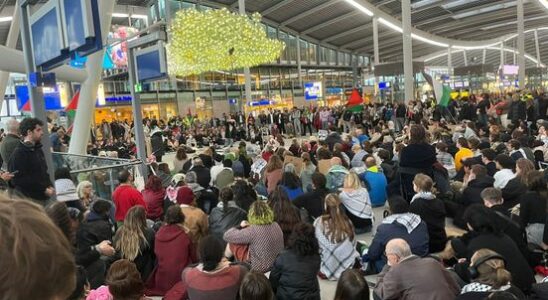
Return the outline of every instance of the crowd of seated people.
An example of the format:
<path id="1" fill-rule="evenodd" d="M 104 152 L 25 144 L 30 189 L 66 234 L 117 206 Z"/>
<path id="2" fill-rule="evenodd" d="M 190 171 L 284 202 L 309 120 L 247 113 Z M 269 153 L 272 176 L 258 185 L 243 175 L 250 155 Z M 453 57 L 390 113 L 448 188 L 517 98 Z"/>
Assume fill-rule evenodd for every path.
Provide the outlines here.
<path id="1" fill-rule="evenodd" d="M 545 259 L 548 248 L 547 203 L 548 199 L 547 171 L 542 169 L 548 148 L 544 121 L 525 124 L 518 118 L 505 126 L 496 118 L 463 121 L 460 125 L 450 126 L 436 116 L 429 120 L 429 109 L 421 106 L 421 115 L 408 117 L 396 128 L 382 117 L 371 117 L 361 124 L 353 123 L 341 130 L 326 120 L 327 138 L 296 141 L 286 147 L 275 137 L 258 153 L 252 143 L 242 141 L 221 155 L 215 148 L 205 148 L 192 155 L 178 150 L 173 162 L 155 165 L 142 191 L 136 187 L 131 171 L 121 170 L 111 201 L 95 197 L 88 183 L 70 186 L 78 190 L 76 199 L 52 201 L 44 208 L 25 200 L 13 200 L 0 196 L 1 270 L 17 270 L 16 274 L 3 274 L 0 283 L 9 299 L 143 299 L 154 296 L 170 299 L 321 299 L 321 280 L 338 281 L 334 299 L 481 299 L 488 297 L 541 298 L 546 293 L 547 283 L 536 282 L 535 274 L 548 276 Z M 59 187 L 68 186 L 73 178 L 66 172 L 58 172 Z M 31 272 L 41 276 L 40 281 L 31 277 Z M 50 284 L 63 279 L 64 286 Z"/>

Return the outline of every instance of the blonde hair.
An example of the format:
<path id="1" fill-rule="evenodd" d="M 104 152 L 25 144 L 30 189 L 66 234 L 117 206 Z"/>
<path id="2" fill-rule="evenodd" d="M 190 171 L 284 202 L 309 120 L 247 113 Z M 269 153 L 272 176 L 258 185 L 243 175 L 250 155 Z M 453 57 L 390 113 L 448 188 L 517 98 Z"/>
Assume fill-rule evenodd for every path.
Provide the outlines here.
<path id="1" fill-rule="evenodd" d="M 84 198 L 83 190 L 88 187 L 92 187 L 94 185 L 89 181 L 86 180 L 82 181 L 77 185 L 76 190 L 77 194 L 80 199 Z"/>
<path id="2" fill-rule="evenodd" d="M 483 262 L 478 266 L 476 266 L 479 275 L 474 281 L 488 285 L 495 289 L 499 289 L 499 288 L 508 284 L 511 280 L 511 276 L 510 272 L 505 269 L 505 264 L 504 260 L 497 258 L 492 258 Z M 489 249 L 481 249 L 476 251 L 471 258 L 471 264 L 474 266 L 477 261 L 489 256 L 501 255 Z"/>
<path id="3" fill-rule="evenodd" d="M 358 176 L 355 172 L 351 171 L 350 173 L 345 176 L 343 187 L 345 189 L 358 189 L 362 187 L 361 182 L 361 181 Z"/>
<path id="4" fill-rule="evenodd" d="M 354 229 L 351 222 L 348 218 L 346 214 L 341 208 L 341 200 L 337 194 L 331 193 L 326 196 L 325 201 L 325 214 L 321 216 L 321 220 L 323 227 L 323 234 L 333 243 L 339 243 L 348 238 L 353 241 L 354 237 Z"/>
<path id="5" fill-rule="evenodd" d="M 274 212 L 266 202 L 261 200 L 257 200 L 251 204 L 248 214 L 248 220 L 250 224 L 255 225 L 268 225 L 274 223 Z"/>
<path id="6" fill-rule="evenodd" d="M 433 189 L 433 180 L 427 175 L 419 173 L 418 175 L 417 173 L 413 181 L 413 185 L 414 183 L 420 191 L 427 192 L 431 192 Z"/>
<path id="7" fill-rule="evenodd" d="M 146 214 L 143 206 L 138 205 L 131 208 L 128 212 L 124 220 L 123 226 L 119 228 L 114 238 L 115 244 L 115 249 L 120 252 L 122 258 L 132 261 L 141 253 L 141 244 L 148 245 L 144 232 L 146 228 Z"/>

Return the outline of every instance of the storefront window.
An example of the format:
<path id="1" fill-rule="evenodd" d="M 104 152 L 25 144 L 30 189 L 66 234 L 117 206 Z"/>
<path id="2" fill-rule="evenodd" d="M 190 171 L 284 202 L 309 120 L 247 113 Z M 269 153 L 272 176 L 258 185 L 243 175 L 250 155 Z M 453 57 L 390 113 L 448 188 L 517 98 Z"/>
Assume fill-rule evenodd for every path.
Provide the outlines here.
<path id="1" fill-rule="evenodd" d="M 337 61 L 337 52 L 335 50 L 331 49 L 329 49 L 329 63 L 332 65 L 336 65 Z"/>
<path id="2" fill-rule="evenodd" d="M 271 91 L 277 89 L 279 89 L 281 85 L 281 80 L 280 69 L 275 68 L 271 68 L 273 69 L 270 69 L 270 89 Z"/>
<path id="3" fill-rule="evenodd" d="M 173 19 L 178 11 L 181 9 L 182 2 L 175 0 L 168 0 L 169 14 L 170 19 Z"/>
<path id="4" fill-rule="evenodd" d="M 288 60 L 293 63 L 296 63 L 297 59 L 297 38 L 293 35 L 288 35 L 288 39 L 287 43 L 286 48 L 288 51 Z"/>
<path id="5" fill-rule="evenodd" d="M 152 23 L 159 21 L 157 10 L 157 6 L 154 4 L 149 7 L 149 16 L 152 21 Z"/>
<path id="6" fill-rule="evenodd" d="M 198 118 L 202 120 L 211 118 L 213 115 L 213 101 L 211 95 L 206 96 L 202 95 L 195 99 L 196 111 L 195 115 L 198 115 Z"/>
<path id="7" fill-rule="evenodd" d="M 166 16 L 166 5 L 165 1 L 167 0 L 158 0 L 158 1 L 159 19 L 164 20 L 165 20 Z"/>
<path id="8" fill-rule="evenodd" d="M 283 52 L 282 53 L 280 58 L 282 62 L 286 62 L 286 64 L 289 60 L 289 49 L 290 47 L 288 41 L 288 36 L 286 32 L 280 31 L 279 34 L 279 39 L 284 42 L 285 42 L 286 46 Z"/>
<path id="9" fill-rule="evenodd" d="M 318 45 L 319 53 L 319 60 L 320 64 L 326 64 L 327 62 L 327 49 L 325 47 L 319 46 Z"/>
<path id="10" fill-rule="evenodd" d="M 192 3 L 186 2 L 181 2 L 182 4 L 182 8 L 185 9 L 196 9 L 196 5 Z"/>
<path id="11" fill-rule="evenodd" d="M 292 87 L 292 86 L 289 69 L 283 68 L 282 70 L 281 68 L 282 78 L 282 88 L 285 89 L 291 89 Z"/>
<path id="12" fill-rule="evenodd" d="M 309 56 L 308 47 L 308 42 L 305 41 L 301 39 L 299 41 L 300 50 L 300 54 L 301 64 L 308 64 L 308 54 Z"/>
<path id="13" fill-rule="evenodd" d="M 277 29 L 271 26 L 267 26 L 267 36 L 272 39 L 277 39 Z"/>
<path id="14" fill-rule="evenodd" d="M 315 65 L 317 62 L 318 57 L 317 56 L 317 45 L 312 43 L 309 43 L 308 47 L 309 59 L 309 63 Z"/>

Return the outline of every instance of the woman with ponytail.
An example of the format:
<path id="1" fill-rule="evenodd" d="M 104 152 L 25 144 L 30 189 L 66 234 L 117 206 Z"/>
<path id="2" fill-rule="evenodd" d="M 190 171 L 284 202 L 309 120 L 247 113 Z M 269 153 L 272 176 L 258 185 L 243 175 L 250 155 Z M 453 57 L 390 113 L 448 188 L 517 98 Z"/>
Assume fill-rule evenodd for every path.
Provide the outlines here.
<path id="1" fill-rule="evenodd" d="M 245 266 L 229 262 L 224 256 L 224 246 L 221 240 L 211 234 L 201 239 L 198 248 L 198 252 L 200 263 L 194 267 L 185 269 L 182 274 L 182 284 L 185 286 L 189 299 L 196 300 L 234 300 L 238 299 L 238 293 L 241 282 L 248 270 Z"/>
<path id="2" fill-rule="evenodd" d="M 338 280 L 343 271 L 353 266 L 356 258 L 360 256 L 356 249 L 356 244 L 354 228 L 350 220 L 342 208 L 341 201 L 337 194 L 332 193 L 327 195 L 325 199 L 325 213 L 314 222 L 315 234 L 318 240 L 322 259 L 320 271 L 320 277 L 331 280 Z"/>
<path id="3" fill-rule="evenodd" d="M 485 248 L 477 251 L 473 254 L 468 271 L 471 282 L 463 287 L 461 293 L 456 299 L 458 300 L 487 299 L 492 294 L 499 291 L 504 291 L 513 294 L 518 299 L 525 299 L 525 295 L 517 288 L 511 284 L 512 277 L 510 272 L 505 269 L 505 262 L 504 257 L 491 250 Z"/>

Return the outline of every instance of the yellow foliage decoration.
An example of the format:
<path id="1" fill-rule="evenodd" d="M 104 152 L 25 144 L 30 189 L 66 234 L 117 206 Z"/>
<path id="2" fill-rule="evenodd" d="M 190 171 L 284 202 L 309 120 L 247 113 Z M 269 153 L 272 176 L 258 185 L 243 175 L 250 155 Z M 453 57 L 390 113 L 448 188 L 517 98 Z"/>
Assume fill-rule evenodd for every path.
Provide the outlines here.
<path id="1" fill-rule="evenodd" d="M 185 9 L 177 12 L 169 29 L 170 37 L 167 47 L 168 59 L 168 70 L 172 75 L 185 76 L 198 74 L 209 71 L 228 70 L 250 67 L 273 62 L 279 58 L 285 46 L 283 42 L 268 38 L 261 22 L 261 15 L 257 13 L 252 14 L 251 17 L 230 12 L 226 9 L 199 11 L 192 9 Z"/>

